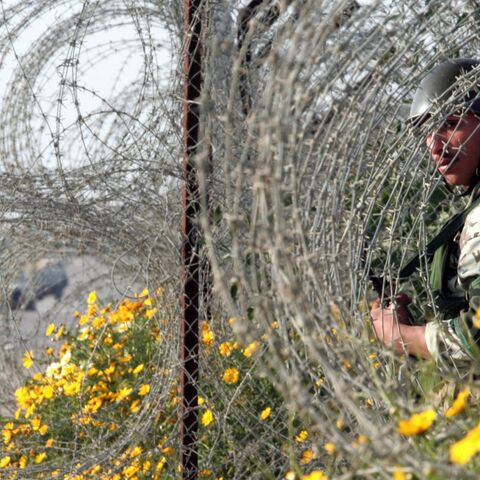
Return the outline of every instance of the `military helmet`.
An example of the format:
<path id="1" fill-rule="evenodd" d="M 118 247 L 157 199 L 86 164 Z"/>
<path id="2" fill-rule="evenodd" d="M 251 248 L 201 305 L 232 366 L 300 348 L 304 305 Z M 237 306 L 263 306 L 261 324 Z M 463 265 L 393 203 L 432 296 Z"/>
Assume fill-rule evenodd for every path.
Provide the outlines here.
<path id="1" fill-rule="evenodd" d="M 437 66 L 427 74 L 421 82 L 415 93 L 408 118 L 406 123 L 419 125 L 427 119 L 429 112 L 439 100 L 446 100 L 458 83 L 458 79 L 463 76 L 476 67 L 480 65 L 480 61 L 473 59 L 459 59 L 446 61 Z M 480 113 L 480 100 L 478 89 L 471 88 L 460 100 L 461 106 L 468 108 L 469 111 Z"/>

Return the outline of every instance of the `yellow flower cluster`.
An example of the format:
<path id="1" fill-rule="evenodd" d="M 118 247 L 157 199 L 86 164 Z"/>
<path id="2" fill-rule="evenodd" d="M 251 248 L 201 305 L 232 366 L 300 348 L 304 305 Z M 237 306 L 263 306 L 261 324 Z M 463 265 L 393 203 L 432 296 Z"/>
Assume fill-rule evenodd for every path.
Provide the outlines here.
<path id="1" fill-rule="evenodd" d="M 471 394 L 469 389 L 464 389 L 458 394 L 452 405 L 445 413 L 445 417 L 452 417 L 464 411 L 469 398 Z"/>
<path id="2" fill-rule="evenodd" d="M 397 431 L 399 433 L 406 436 L 419 435 L 427 431 L 432 425 L 436 417 L 436 413 L 433 409 L 429 409 L 422 412 L 415 414 L 408 419 L 401 420 L 398 422 Z"/>
<path id="3" fill-rule="evenodd" d="M 452 444 L 449 449 L 450 457 L 450 461 L 455 464 L 466 464 L 475 455 L 480 452 L 480 423 L 476 427 L 469 431 L 465 437 Z M 419 435 L 425 433 L 433 424 L 436 418 L 436 411 L 429 409 L 422 412 L 415 414 L 408 419 L 399 421 L 397 427 L 397 432 L 405 436 Z M 466 388 L 459 392 L 454 401 L 451 407 L 446 410 L 445 417 L 449 418 L 455 416 L 464 411 L 471 395 L 470 389 Z M 404 478 L 397 474 L 397 478 Z"/>
<path id="4" fill-rule="evenodd" d="M 207 346 L 212 346 L 215 340 L 215 336 L 208 323 L 203 321 L 202 326 L 202 343 Z"/>
<path id="5" fill-rule="evenodd" d="M 300 460 L 300 464 L 305 465 L 306 465 L 312 462 L 317 456 L 313 450 L 309 449 L 308 449 L 303 452 L 301 457 Z"/>
<path id="6" fill-rule="evenodd" d="M 169 443 L 176 440 L 176 427 L 178 423 L 180 382 L 175 380 L 175 372 L 159 366 L 159 348 L 171 348 L 166 342 L 162 343 L 161 318 L 154 318 L 158 305 L 146 290 L 132 300 L 124 300 L 117 306 L 101 304 L 95 291 L 89 294 L 84 311 L 76 312 L 77 326 L 71 333 L 62 325 L 51 323 L 46 326 L 45 335 L 53 344 L 46 349 L 46 357 L 36 352 L 25 352 L 24 363 L 26 368 L 36 367 L 28 381 L 16 391 L 18 408 L 16 417 L 2 427 L 3 446 L 0 456 L 0 478 L 18 478 L 76 480 L 131 480 L 173 478 L 179 474 L 177 445 Z M 273 433 L 279 424 L 286 425 L 286 413 L 282 408 L 280 398 L 268 379 L 255 375 L 254 368 L 262 350 L 264 336 L 248 344 L 239 344 L 231 337 L 225 337 L 225 329 L 216 329 L 215 319 L 200 325 L 203 362 L 207 360 L 212 377 L 203 376 L 200 381 L 202 396 L 198 396 L 198 417 L 202 430 L 201 441 L 209 447 L 211 441 L 229 453 L 229 447 L 218 434 L 231 413 L 245 412 L 247 407 L 255 413 L 246 417 L 245 427 L 251 429 L 253 420 L 261 433 Z M 297 426 L 294 445 L 302 463 L 310 472 L 303 477 L 298 473 L 296 478 L 326 479 L 325 474 L 315 469 L 314 460 L 320 454 L 312 449 L 316 439 L 310 440 L 308 432 Z M 127 438 L 126 425 L 133 425 L 138 421 L 150 431 L 142 431 L 141 442 L 125 446 L 100 464 L 80 463 L 80 459 L 92 458 L 92 451 L 112 447 L 112 451 Z M 203 468 L 199 473 L 198 478 L 229 479 L 226 473 Z M 218 379 L 227 392 L 233 384 L 234 395 L 228 401 L 217 395 Z M 157 394 L 159 375 L 166 384 L 165 397 Z M 274 439 L 280 451 L 286 448 L 283 437 Z M 232 435 L 245 436 L 240 427 Z M 69 474 L 64 474 L 66 464 Z"/>
<path id="7" fill-rule="evenodd" d="M 262 410 L 262 411 L 260 414 L 260 419 L 263 420 L 267 420 L 270 416 L 272 412 L 272 410 L 270 406 L 269 406 Z"/>
<path id="8" fill-rule="evenodd" d="M 311 474 L 303 475 L 302 480 L 328 480 L 328 478 L 322 471 L 318 470 L 315 470 L 310 473 Z"/>
<path id="9" fill-rule="evenodd" d="M 203 425 L 207 427 L 214 421 L 214 416 L 212 411 L 209 409 L 208 409 L 202 414 L 201 419 L 202 426 Z"/>
<path id="10" fill-rule="evenodd" d="M 219 346 L 219 351 L 220 355 L 224 357 L 228 357 L 231 355 L 235 348 L 235 344 L 229 341 L 228 341 L 221 343 Z"/>
<path id="11" fill-rule="evenodd" d="M 224 373 L 223 377 L 224 381 L 228 384 L 236 384 L 239 380 L 239 372 L 237 368 L 233 367 L 231 368 L 227 368 Z"/>
<path id="12" fill-rule="evenodd" d="M 86 312 L 82 315 L 76 311 L 79 326 L 78 335 L 70 337 L 59 347 L 57 355 L 51 346 L 46 352 L 50 362 L 43 371 L 35 374 L 15 392 L 18 408 L 14 419 L 4 424 L 1 431 L 5 454 L 0 457 L 0 469 L 5 469 L 15 479 L 15 469 L 22 469 L 49 461 L 53 463 L 63 449 L 52 448 L 59 442 L 65 444 L 76 436 L 78 440 L 87 442 L 98 433 L 103 438 L 108 431 L 110 436 L 119 429 L 125 416 L 138 412 L 148 397 L 151 389 L 150 382 L 141 381 L 139 377 L 151 373 L 149 362 L 161 339 L 157 327 L 147 324 L 156 311 L 154 299 L 149 297 L 146 290 L 133 301 L 125 300 L 114 310 L 111 305 L 101 308 L 97 301 L 96 291 L 88 295 Z M 147 452 L 140 444 L 124 451 L 110 467 L 97 465 L 71 475 L 68 479 L 80 480 L 85 478 L 136 479 L 140 473 L 146 478 L 159 478 L 167 462 L 166 456 L 174 451 L 169 447 L 162 447 L 162 457 L 156 456 L 154 447 Z M 45 335 L 55 342 L 68 335 L 63 325 L 57 326 L 53 322 L 46 327 Z M 54 469 L 30 478 L 55 478 L 60 475 L 59 469 Z M 29 351 L 24 356 L 24 367 L 30 369 L 35 359 L 34 353 Z M 58 411 L 62 412 L 62 420 L 56 415 Z"/>
<path id="13" fill-rule="evenodd" d="M 450 448 L 450 459 L 452 463 L 459 464 L 465 464 L 475 455 L 480 451 L 480 423 L 477 426 L 468 432 L 466 436 L 453 444 Z"/>

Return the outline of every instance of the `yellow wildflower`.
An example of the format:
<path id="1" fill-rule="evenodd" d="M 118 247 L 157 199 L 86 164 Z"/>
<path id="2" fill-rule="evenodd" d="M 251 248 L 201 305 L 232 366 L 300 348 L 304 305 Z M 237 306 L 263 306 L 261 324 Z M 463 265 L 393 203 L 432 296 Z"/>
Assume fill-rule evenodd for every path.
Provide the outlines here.
<path id="1" fill-rule="evenodd" d="M 27 463 L 28 460 L 26 455 L 23 455 L 19 458 L 18 463 L 18 467 L 22 469 L 26 467 Z"/>
<path id="2" fill-rule="evenodd" d="M 452 417 L 464 411 L 468 400 L 471 394 L 469 389 L 465 389 L 458 393 L 458 394 L 452 405 L 445 413 L 445 417 Z"/>
<path id="3" fill-rule="evenodd" d="M 5 445 L 9 444 L 12 438 L 13 434 L 12 435 L 12 431 L 13 430 L 5 428 L 7 429 L 2 430 L 2 432 L 4 439 L 4 443 Z"/>
<path id="4" fill-rule="evenodd" d="M 238 382 L 239 378 L 239 372 L 236 368 L 232 367 L 234 368 L 229 368 L 225 370 L 223 377 L 224 381 L 228 384 L 234 384 Z"/>
<path id="5" fill-rule="evenodd" d="M 59 351 L 59 357 L 62 357 L 67 351 L 71 351 L 72 347 L 72 345 L 67 342 L 63 344 L 62 344 Z"/>
<path id="6" fill-rule="evenodd" d="M 84 413 L 96 413 L 102 407 L 103 403 L 103 399 L 99 397 L 95 397 L 90 399 L 84 407 L 83 409 Z"/>
<path id="7" fill-rule="evenodd" d="M 144 370 L 144 364 L 138 364 L 140 365 L 136 365 L 138 366 L 134 368 L 132 372 L 133 374 L 137 374 Z"/>
<path id="8" fill-rule="evenodd" d="M 106 322 L 106 320 L 104 316 L 96 316 L 92 321 L 91 323 L 92 327 L 98 330 L 103 328 Z"/>
<path id="9" fill-rule="evenodd" d="M 167 461 L 166 457 L 162 457 L 158 463 L 157 464 L 155 469 L 155 473 L 160 473 L 163 469 Z M 157 478 L 156 476 L 155 478 Z"/>
<path id="10" fill-rule="evenodd" d="M 148 461 L 144 461 L 142 467 L 142 471 L 144 474 L 148 471 L 150 470 L 151 466 L 151 462 L 147 460 Z"/>
<path id="11" fill-rule="evenodd" d="M 344 369 L 348 370 L 352 368 L 352 365 L 348 359 L 343 359 L 343 365 Z"/>
<path id="12" fill-rule="evenodd" d="M 61 356 L 60 361 L 61 366 L 65 366 L 69 364 L 71 360 L 71 352 L 70 350 L 66 350 Z"/>
<path id="13" fill-rule="evenodd" d="M 197 402 L 199 406 L 204 404 L 205 403 L 205 399 L 201 396 L 199 394 L 198 398 L 198 402 Z"/>
<path id="14" fill-rule="evenodd" d="M 135 476 L 136 473 L 140 470 L 140 466 L 139 465 L 134 463 L 134 464 L 131 465 L 123 468 L 122 471 L 123 475 L 124 473 L 125 478 L 129 479 Z"/>
<path id="15" fill-rule="evenodd" d="M 306 449 L 302 454 L 300 461 L 301 464 L 304 465 L 308 464 L 316 458 L 316 454 L 310 449 Z"/>
<path id="16" fill-rule="evenodd" d="M 47 336 L 47 337 L 53 334 L 55 330 L 55 324 L 53 323 L 51 323 L 46 327 L 45 336 Z"/>
<path id="17" fill-rule="evenodd" d="M 261 344 L 257 341 L 255 341 L 251 343 L 244 349 L 243 354 L 245 357 L 249 358 L 259 349 L 260 345 Z"/>
<path id="18" fill-rule="evenodd" d="M 39 432 L 42 436 L 46 434 L 47 433 L 49 428 L 48 425 L 45 424 L 43 425 L 39 428 Z"/>
<path id="19" fill-rule="evenodd" d="M 328 480 L 328 478 L 324 473 L 319 470 L 315 470 L 310 473 L 311 474 L 304 475 L 302 476 L 302 480 Z"/>
<path id="20" fill-rule="evenodd" d="M 149 319 L 154 316 L 157 312 L 157 308 L 152 308 L 154 309 L 147 309 L 145 312 L 145 316 L 148 320 Z"/>
<path id="21" fill-rule="evenodd" d="M 63 387 L 64 394 L 68 396 L 73 396 L 78 394 L 81 390 L 81 378 L 79 378 L 75 381 L 73 381 L 65 383 Z"/>
<path id="22" fill-rule="evenodd" d="M 144 396 L 148 394 L 150 391 L 150 385 L 148 384 L 143 384 L 139 389 L 138 393 L 140 396 Z"/>
<path id="23" fill-rule="evenodd" d="M 480 451 L 480 422 L 476 427 L 469 431 L 466 436 L 458 441 L 451 445 L 449 450 L 451 462 L 457 464 L 465 464 L 476 454 Z"/>
<path id="24" fill-rule="evenodd" d="M 78 420 L 80 424 L 87 425 L 91 423 L 92 423 L 92 418 L 89 416 L 81 416 L 83 417 L 79 417 Z"/>
<path id="25" fill-rule="evenodd" d="M 261 412 L 260 417 L 261 420 L 265 420 L 269 418 L 272 410 L 270 406 L 268 406 Z"/>
<path id="26" fill-rule="evenodd" d="M 131 361 L 132 360 L 132 356 L 131 354 L 127 354 L 127 355 L 120 358 L 120 361 L 123 363 L 127 363 Z"/>
<path id="27" fill-rule="evenodd" d="M 145 287 L 143 291 L 136 295 L 134 295 L 138 298 L 144 297 L 148 297 L 149 295 L 149 289 Z"/>
<path id="28" fill-rule="evenodd" d="M 87 472 L 91 475 L 94 475 L 99 473 L 100 471 L 101 473 L 102 468 L 99 464 L 95 465 Z"/>
<path id="29" fill-rule="evenodd" d="M 55 444 L 55 440 L 53 438 L 49 438 L 51 439 L 48 439 L 45 445 L 46 448 L 50 448 Z"/>
<path id="30" fill-rule="evenodd" d="M 212 411 L 210 410 L 206 410 L 202 415 L 201 417 L 201 421 L 202 425 L 207 426 L 211 424 L 214 420 L 214 416 Z"/>
<path id="31" fill-rule="evenodd" d="M 33 366 L 34 360 L 33 352 L 31 351 L 27 351 L 24 356 L 23 359 L 23 365 L 26 369 L 30 369 Z"/>
<path id="32" fill-rule="evenodd" d="M 59 328 L 56 334 L 55 333 L 55 338 L 58 339 L 64 334 L 65 328 L 63 324 L 59 326 Z"/>
<path id="33" fill-rule="evenodd" d="M 168 446 L 162 449 L 162 453 L 168 456 L 174 453 L 174 449 L 170 446 Z"/>
<path id="34" fill-rule="evenodd" d="M 98 311 L 98 306 L 95 304 L 91 305 L 89 305 L 87 309 L 87 318 L 92 319 L 90 318 L 94 318 L 97 315 Z"/>
<path id="35" fill-rule="evenodd" d="M 50 385 L 45 385 L 43 388 L 43 396 L 47 399 L 48 399 L 52 398 L 54 394 L 54 390 L 52 386 Z"/>
<path id="36" fill-rule="evenodd" d="M 136 413 L 140 408 L 141 400 L 137 399 L 132 402 L 130 406 L 130 410 L 132 413 Z"/>
<path id="37" fill-rule="evenodd" d="M 0 461 L 0 468 L 5 468 L 10 464 L 11 458 L 10 456 L 4 456 Z"/>
<path id="38" fill-rule="evenodd" d="M 210 328 L 208 323 L 203 321 L 202 326 L 202 341 L 205 345 L 209 346 L 213 344 L 215 339 L 215 336 L 213 332 Z"/>
<path id="39" fill-rule="evenodd" d="M 335 444 L 331 442 L 326 442 L 323 447 L 325 450 L 329 455 L 333 455 L 335 453 L 336 449 L 336 448 Z"/>
<path id="40" fill-rule="evenodd" d="M 96 303 L 97 299 L 97 296 L 96 291 L 91 291 L 88 296 L 87 303 L 88 305 L 92 305 Z"/>
<path id="41" fill-rule="evenodd" d="M 307 431 L 305 430 L 301 430 L 298 435 L 295 436 L 295 441 L 299 443 L 303 443 L 304 442 L 308 439 L 309 435 Z"/>
<path id="42" fill-rule="evenodd" d="M 41 425 L 41 419 L 39 416 L 35 416 L 31 421 L 31 425 L 33 430 L 36 431 L 38 431 Z"/>
<path id="43" fill-rule="evenodd" d="M 397 432 L 402 435 L 408 436 L 415 435 L 419 435 L 427 431 L 432 425 L 436 417 L 436 413 L 433 409 L 429 409 L 422 412 L 415 414 L 408 419 L 398 421 Z"/>
<path id="44" fill-rule="evenodd" d="M 233 351 L 233 345 L 231 342 L 227 341 L 222 343 L 219 346 L 219 352 L 221 356 L 225 357 L 229 357 Z"/>
<path id="45" fill-rule="evenodd" d="M 474 325 L 476 328 L 480 328 L 480 307 L 479 307 L 476 312 L 476 314 L 474 318 Z"/>
<path id="46" fill-rule="evenodd" d="M 43 452 L 35 456 L 34 462 L 37 464 L 39 464 L 43 462 L 47 455 L 46 452 Z"/>
<path id="47" fill-rule="evenodd" d="M 130 457 L 133 458 L 139 456 L 143 451 L 142 447 L 140 446 L 135 446 L 130 453 Z"/>
<path id="48" fill-rule="evenodd" d="M 116 401 L 119 402 L 121 401 L 130 395 L 133 390 L 132 388 L 124 387 L 116 393 L 115 398 L 116 396 Z"/>
<path id="49" fill-rule="evenodd" d="M 393 472 L 393 480 L 407 480 L 407 477 L 403 471 L 402 466 L 396 465 Z"/>

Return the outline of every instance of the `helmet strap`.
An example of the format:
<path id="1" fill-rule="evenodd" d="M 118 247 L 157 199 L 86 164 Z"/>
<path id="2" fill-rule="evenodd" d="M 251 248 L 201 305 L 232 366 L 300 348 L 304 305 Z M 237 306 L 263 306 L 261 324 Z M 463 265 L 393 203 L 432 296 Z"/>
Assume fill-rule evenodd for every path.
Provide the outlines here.
<path id="1" fill-rule="evenodd" d="M 479 183 L 480 179 L 480 175 L 478 174 L 476 170 L 471 182 L 469 186 L 463 191 L 459 193 L 456 193 L 452 188 L 446 181 L 444 177 L 442 177 L 442 181 L 443 181 L 446 189 L 456 198 L 461 198 L 467 196 L 471 194 L 475 186 Z"/>

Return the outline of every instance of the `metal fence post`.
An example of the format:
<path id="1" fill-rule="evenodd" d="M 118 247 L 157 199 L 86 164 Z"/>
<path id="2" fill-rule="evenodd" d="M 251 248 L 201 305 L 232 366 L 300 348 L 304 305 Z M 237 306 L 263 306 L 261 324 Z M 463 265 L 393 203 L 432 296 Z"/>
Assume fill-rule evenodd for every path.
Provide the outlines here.
<path id="1" fill-rule="evenodd" d="M 183 293 L 183 308 L 182 331 L 183 338 L 182 353 L 182 401 L 181 405 L 182 421 L 181 432 L 182 440 L 181 455 L 182 479 L 189 480 L 196 478 L 198 469 L 197 437 L 198 433 L 198 388 L 197 383 L 199 376 L 199 295 L 200 288 L 199 229 L 197 219 L 199 211 L 199 189 L 194 157 L 198 150 L 200 121 L 198 100 L 200 96 L 202 83 L 202 73 L 201 68 L 202 52 L 200 36 L 202 27 L 200 7 L 203 0 L 185 0 L 184 101 L 184 146 L 183 175 L 184 185 L 182 197 L 182 243 Z"/>

